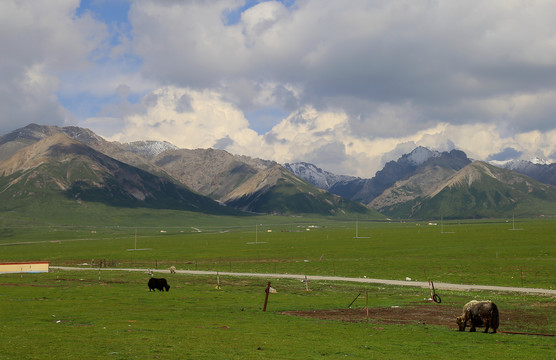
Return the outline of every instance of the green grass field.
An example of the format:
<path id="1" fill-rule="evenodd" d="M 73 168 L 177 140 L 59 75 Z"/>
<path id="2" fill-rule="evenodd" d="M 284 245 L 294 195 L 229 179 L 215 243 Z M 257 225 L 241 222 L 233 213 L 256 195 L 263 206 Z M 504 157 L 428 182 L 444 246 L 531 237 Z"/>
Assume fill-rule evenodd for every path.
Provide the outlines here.
<path id="1" fill-rule="evenodd" d="M 526 287 L 556 288 L 555 264 L 556 242 L 556 220 L 520 220 L 514 225 L 505 221 L 454 221 L 432 226 L 425 223 L 388 223 L 359 221 L 356 239 L 356 221 L 274 217 L 224 218 L 213 217 L 207 218 L 196 217 L 192 219 L 184 218 L 182 223 L 135 226 L 52 226 L 10 228 L 3 230 L 13 236 L 3 236 L 0 241 L 1 261 L 45 260 L 54 265 L 97 264 L 101 261 L 114 267 L 168 268 L 172 264 L 179 269 L 345 276 L 354 277 L 366 277 L 402 280 L 409 277 L 415 280 L 455 283 Z M 134 248 L 151 250 L 127 251 Z M 511 231 L 515 227 L 523 230 Z"/>
<path id="2" fill-rule="evenodd" d="M 0 274 L 0 306 L 1 316 L 0 359 L 272 359 L 467 358 L 555 359 L 555 337 L 506 334 L 460 333 L 455 327 L 424 324 L 386 324 L 376 320 L 353 322 L 305 318 L 283 315 L 281 311 L 336 309 L 346 308 L 358 293 L 369 291 L 369 307 L 442 307 L 455 317 L 464 303 L 472 299 L 493 299 L 503 313 L 521 314 L 519 322 L 501 322 L 500 330 L 538 333 L 556 333 L 555 298 L 548 296 L 533 296 L 514 293 L 443 291 L 441 304 L 429 303 L 427 289 L 312 281 L 306 294 L 304 284 L 296 280 L 272 279 L 272 285 L 279 292 L 270 295 L 268 311 L 263 313 L 265 279 L 222 277 L 222 289 L 217 291 L 215 276 L 166 275 L 173 288 L 167 293 L 147 291 L 147 273 L 120 271 L 102 272 L 100 281 L 97 271 L 53 271 L 45 274 Z M 471 284 L 556 288 L 555 247 L 556 220 L 517 220 L 513 231 L 511 221 L 452 221 L 441 224 L 358 221 L 359 238 L 355 238 L 355 221 L 327 218 L 271 217 L 220 218 L 195 215 L 151 220 L 146 213 L 141 221 L 100 225 L 73 224 L 29 226 L 0 223 L 0 261 L 48 260 L 52 265 L 103 264 L 113 267 L 167 268 L 171 265 L 184 269 L 369 277 L 404 280 L 406 276 L 416 280 Z M 360 296 L 353 306 L 362 309 L 366 302 Z M 127 251 L 134 248 L 151 250 Z"/>
<path id="3" fill-rule="evenodd" d="M 518 358 L 553 359 L 555 342 L 554 337 L 459 332 L 453 327 L 420 324 L 388 325 L 362 319 L 357 323 L 302 318 L 278 314 L 282 311 L 346 308 L 358 292 L 369 291 L 369 306 L 442 306 L 459 305 L 474 297 L 491 297 L 497 302 L 502 314 L 512 308 L 537 312 L 543 309 L 552 312 L 544 324 L 530 324 L 525 328 L 516 328 L 502 322 L 501 329 L 533 332 L 554 330 L 554 307 L 548 307 L 553 299 L 508 294 L 443 292 L 444 304 L 429 304 L 422 300 L 427 291 L 407 288 L 351 285 L 339 283 L 311 283 L 311 292 L 305 293 L 303 284 L 290 280 L 275 280 L 272 284 L 279 292 L 270 295 L 267 311 L 262 313 L 266 281 L 246 278 L 223 278 L 221 290 L 215 289 L 215 278 L 175 275 L 168 277 L 172 287 L 169 293 L 150 293 L 146 288 L 147 274 L 120 272 L 111 272 L 98 281 L 96 271 L 85 272 L 55 272 L 46 274 L 2 275 L 0 301 L 3 315 L 0 359 L 136 359 L 245 359 L 390 358 L 452 358 L 456 356 L 466 358 Z M 356 300 L 355 307 L 365 307 L 363 298 Z"/>

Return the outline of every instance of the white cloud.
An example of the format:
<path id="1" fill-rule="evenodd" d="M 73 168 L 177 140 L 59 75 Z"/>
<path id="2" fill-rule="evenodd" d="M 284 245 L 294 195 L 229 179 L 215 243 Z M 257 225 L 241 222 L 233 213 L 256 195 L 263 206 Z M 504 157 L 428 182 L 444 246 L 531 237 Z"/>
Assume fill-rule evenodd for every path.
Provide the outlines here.
<path id="1" fill-rule="evenodd" d="M 224 11 L 237 7 L 239 2 L 230 0 L 205 2 L 192 1 L 184 2 L 162 2 L 142 1 L 134 2 L 129 16 L 134 29 L 134 50 L 143 60 L 143 70 L 146 76 L 184 87 L 204 87 L 217 85 L 225 74 L 233 74 L 249 67 L 250 60 L 245 50 L 244 39 L 239 26 L 225 26 L 223 16 Z"/>
<path id="2" fill-rule="evenodd" d="M 556 151 L 556 130 L 545 132 L 534 131 L 515 135 L 511 137 L 503 137 L 495 124 L 484 124 L 480 123 L 456 125 L 441 123 L 413 134 L 402 137 L 376 137 L 372 139 L 361 137 L 353 134 L 347 114 L 337 113 L 320 113 L 311 107 L 292 115 L 273 128 L 266 138 L 272 140 L 268 145 L 274 149 L 274 158 L 280 162 L 310 161 L 330 171 L 364 177 L 372 177 L 388 161 L 398 159 L 402 154 L 411 152 L 417 145 L 440 151 L 449 151 L 455 148 L 464 151 L 470 158 L 483 160 L 508 148 L 513 148 L 523 153 L 523 158 L 531 158 L 534 154 L 549 159 Z M 532 153 L 530 149 L 538 150 Z M 385 121 L 389 120 L 387 115 Z"/>
<path id="3" fill-rule="evenodd" d="M 274 160 L 282 163 L 298 161 L 311 162 L 329 171 L 363 177 L 372 177 L 387 161 L 394 160 L 420 146 L 441 151 L 449 151 L 455 148 L 465 151 L 472 159 L 484 159 L 511 148 L 530 157 L 527 149 L 538 149 L 545 158 L 556 152 L 556 131 L 542 133 L 537 131 L 506 137 L 501 136 L 497 125 L 480 123 L 456 125 L 445 123 L 438 123 L 428 128 L 402 137 L 386 136 L 364 137 L 354 131 L 350 117 L 343 112 L 320 111 L 310 107 L 300 109 L 281 121 L 263 136 L 250 129 L 249 124 L 240 110 L 216 92 L 173 87 L 164 87 L 146 95 L 143 100 L 144 111 L 126 116 L 122 129 L 110 139 L 125 142 L 143 139 L 165 140 L 183 148 L 220 148 L 233 153 Z M 382 120 L 399 126 L 392 117 L 391 108 L 378 113 L 383 115 Z M 89 123 L 93 128 L 103 123 L 101 118 Z"/>
<path id="4" fill-rule="evenodd" d="M 515 147 L 525 153 L 522 158 L 529 159 L 534 156 L 539 156 L 552 162 L 556 162 L 556 130 L 544 132 L 534 130 L 530 132 L 518 134 L 515 137 L 515 143 L 519 145 L 519 147 Z"/>
<path id="5" fill-rule="evenodd" d="M 257 84 L 257 88 L 266 88 L 263 83 L 293 85 L 302 90 L 296 94 L 300 103 L 321 109 L 342 107 L 347 113 L 360 115 L 364 119 L 369 117 L 367 110 L 382 106 L 404 107 L 409 103 L 420 116 L 411 120 L 411 127 L 403 126 L 399 131 L 416 131 L 429 128 L 432 120 L 458 124 L 463 121 L 456 105 L 520 94 L 536 96 L 546 89 L 553 89 L 556 80 L 554 51 L 556 32 L 551 16 L 556 10 L 556 4 L 544 1 L 472 1 L 464 3 L 457 1 L 385 1 L 352 0 L 348 3 L 322 0 L 299 1 L 290 9 L 275 1 L 262 2 L 246 10 L 237 24 L 227 25 L 222 14 L 241 3 L 222 0 L 208 2 L 153 2 L 143 1 L 134 3 L 131 17 L 135 32 L 135 49 L 144 59 L 144 71 L 148 76 L 183 87 L 208 88 L 219 91 L 220 87 L 231 84 Z M 244 111 L 257 102 L 249 93 L 239 91 L 236 104 Z M 490 114 L 479 107 L 467 110 L 474 114 L 473 122 L 491 122 Z M 544 117 L 537 126 L 554 127 Z M 275 102 L 270 106 L 284 106 L 279 100 L 266 97 Z M 346 103 L 360 105 L 349 109 Z M 371 121 L 370 126 L 381 126 Z"/>
<path id="6" fill-rule="evenodd" d="M 79 1 L 67 1 L 45 2 L 5 0 L 0 3 L 0 73 L 0 132 L 9 131 L 32 122 L 47 124 L 62 124 L 72 121 L 72 116 L 58 102 L 56 93 L 59 88 L 58 74 L 71 69 L 81 69 L 87 65 L 90 53 L 102 51 L 105 34 L 105 26 L 88 16 L 80 18 L 74 17 L 75 8 L 79 5 Z"/>
<path id="7" fill-rule="evenodd" d="M 256 46 L 259 41 L 263 41 L 269 37 L 275 35 L 270 33 L 276 33 L 275 29 L 281 20 L 288 17 L 288 11 L 283 4 L 273 1 L 259 3 L 241 14 L 241 21 L 243 30 L 242 32 L 245 36 L 245 45 L 248 47 Z M 265 45 L 271 45 L 271 42 L 270 42 Z"/>
<path id="8" fill-rule="evenodd" d="M 229 103 L 222 101 L 219 94 L 209 91 L 198 92 L 189 89 L 173 87 L 163 87 L 148 94 L 143 98 L 144 113 L 126 115 L 125 120 L 125 129 L 111 138 L 124 142 L 142 139 L 165 140 L 183 148 L 211 148 L 221 144 L 221 148 L 237 154 L 247 154 L 251 155 L 260 154 L 261 137 L 254 131 L 249 128 L 249 124 L 242 112 Z M 183 106 L 186 98 L 188 106 Z"/>
<path id="9" fill-rule="evenodd" d="M 311 107 L 307 107 L 294 113 L 277 125 L 266 135 L 267 143 L 274 150 L 274 159 L 280 162 L 307 161 L 312 162 L 325 169 L 336 173 L 370 177 L 380 168 L 382 155 L 396 145 L 396 139 L 377 139 L 371 140 L 354 134 L 350 126 L 349 118 L 345 113 L 329 112 L 320 112 Z"/>

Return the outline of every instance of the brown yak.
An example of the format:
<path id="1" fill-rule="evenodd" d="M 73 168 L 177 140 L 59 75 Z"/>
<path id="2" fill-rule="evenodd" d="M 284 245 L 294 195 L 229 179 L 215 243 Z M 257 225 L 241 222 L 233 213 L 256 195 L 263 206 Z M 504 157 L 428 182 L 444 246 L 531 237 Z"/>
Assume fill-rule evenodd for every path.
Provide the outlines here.
<path id="1" fill-rule="evenodd" d="M 460 331 L 465 331 L 468 322 L 470 322 L 470 332 L 475 332 L 477 327 L 485 327 L 484 333 L 488 333 L 489 328 L 492 328 L 492 333 L 495 333 L 499 326 L 499 313 L 496 305 L 491 301 L 479 301 L 473 300 L 464 305 L 462 315 L 457 317 L 456 320 Z"/>

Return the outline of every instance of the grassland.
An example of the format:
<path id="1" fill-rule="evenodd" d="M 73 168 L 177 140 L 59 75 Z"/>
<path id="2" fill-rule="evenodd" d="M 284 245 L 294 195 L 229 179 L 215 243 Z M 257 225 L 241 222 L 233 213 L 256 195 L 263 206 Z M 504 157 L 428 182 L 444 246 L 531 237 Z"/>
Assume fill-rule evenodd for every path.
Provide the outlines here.
<path id="1" fill-rule="evenodd" d="M 221 290 L 216 290 L 214 278 L 175 275 L 169 279 L 173 286 L 169 293 L 149 293 L 146 288 L 147 274 L 117 272 L 99 281 L 95 272 L 55 272 L 35 275 L 2 275 L 0 301 L 3 315 L 0 359 L 60 359 L 64 358 L 99 359 L 277 359 L 401 358 L 452 358 L 456 355 L 465 358 L 518 358 L 552 359 L 554 354 L 555 338 L 504 334 L 460 333 L 453 327 L 437 326 L 420 323 L 387 325 L 373 320 L 351 323 L 310 319 L 281 315 L 280 311 L 345 308 L 358 292 L 369 291 L 369 306 L 457 306 L 473 297 L 494 298 L 502 312 L 518 307 L 522 311 L 551 311 L 541 324 L 530 322 L 519 328 L 503 322 L 500 329 L 537 332 L 554 330 L 554 312 L 549 299 L 525 296 L 484 293 L 443 293 L 443 304 L 435 305 L 422 301 L 426 292 L 405 288 L 351 285 L 332 283 L 313 283 L 308 295 L 299 281 L 275 280 L 272 284 L 279 292 L 270 295 L 267 312 L 260 311 L 264 301 L 265 280 L 223 278 Z M 353 306 L 364 307 L 365 301 L 360 297 Z"/>
<path id="2" fill-rule="evenodd" d="M 154 225 L 146 222 L 142 225 L 130 226 L 50 226 L 6 228 L 0 244 L 2 261 L 47 260 L 53 265 L 98 264 L 100 260 L 112 267 L 168 268 L 172 264 L 179 269 L 345 276 L 354 277 L 367 277 L 402 280 L 409 277 L 415 280 L 453 283 L 549 288 L 556 289 L 555 263 L 556 243 L 553 235 L 556 231 L 556 220 L 521 220 L 514 223 L 503 221 L 454 221 L 430 226 L 426 223 L 413 223 L 358 221 L 358 238 L 354 238 L 356 231 L 355 221 L 320 218 L 253 217 L 247 218 L 197 217 L 183 218 L 180 223 Z M 151 249 L 144 251 L 127 251 L 134 248 Z"/>
<path id="3" fill-rule="evenodd" d="M 266 279 L 222 277 L 220 290 L 215 289 L 216 280 L 210 276 L 168 275 L 172 288 L 168 293 L 150 293 L 146 286 L 148 274 L 122 271 L 102 273 L 100 281 L 96 271 L 78 272 L 55 271 L 45 274 L 0 274 L 0 306 L 1 316 L 0 359 L 57 359 L 68 358 L 95 359 L 274 359 L 465 358 L 554 359 L 555 337 L 457 332 L 455 327 L 431 325 L 424 322 L 388 324 L 375 320 L 346 322 L 281 315 L 282 311 L 346 308 L 358 293 L 369 291 L 369 307 L 439 306 L 457 310 L 468 300 L 490 298 L 497 303 L 502 314 L 514 311 L 523 314 L 521 322 L 501 323 L 501 330 L 529 332 L 556 333 L 556 314 L 553 297 L 487 292 L 442 292 L 442 304 L 426 302 L 429 291 L 417 288 L 325 282 L 312 282 L 308 294 L 300 281 L 272 279 L 272 286 L 279 291 L 270 295 L 268 311 L 262 312 Z M 356 239 L 354 219 L 261 217 L 230 218 L 193 215 L 152 219 L 147 212 L 133 221 L 122 212 L 122 221 L 104 225 L 80 223 L 30 225 L 1 222 L 0 261 L 48 260 L 54 265 L 103 264 L 115 267 L 166 268 L 171 265 L 184 269 L 327 275 L 424 280 L 456 283 L 555 288 L 556 221 L 547 219 L 516 221 L 514 231 L 511 221 L 454 221 L 441 224 L 359 221 Z M 362 308 L 366 303 L 361 296 L 352 306 Z"/>

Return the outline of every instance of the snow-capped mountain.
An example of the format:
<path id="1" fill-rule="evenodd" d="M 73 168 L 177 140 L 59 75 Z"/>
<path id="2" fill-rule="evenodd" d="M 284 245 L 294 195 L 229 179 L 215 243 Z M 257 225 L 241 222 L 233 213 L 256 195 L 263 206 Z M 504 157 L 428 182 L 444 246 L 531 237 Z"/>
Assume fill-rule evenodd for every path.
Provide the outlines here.
<path id="1" fill-rule="evenodd" d="M 537 157 L 535 157 L 530 160 L 513 160 L 506 162 L 496 162 L 492 161 L 491 164 L 502 168 L 511 170 L 521 174 L 526 175 L 540 182 L 553 185 L 556 185 L 556 164 L 550 162 L 544 159 Z"/>
<path id="2" fill-rule="evenodd" d="M 542 165 L 550 165 L 551 163 L 549 161 L 539 157 L 535 157 L 529 161 L 533 162 L 531 163 Z"/>
<path id="3" fill-rule="evenodd" d="M 426 161 L 433 157 L 440 157 L 441 153 L 437 151 L 434 151 L 424 147 L 420 146 L 416 148 L 410 153 L 406 156 L 407 161 L 416 166 L 423 164 Z"/>
<path id="4" fill-rule="evenodd" d="M 295 163 L 288 163 L 284 164 L 285 168 L 297 176 L 322 189 L 328 190 L 335 184 L 339 182 L 354 180 L 358 178 L 345 175 L 338 175 L 325 171 L 318 167 L 312 164 L 303 162 L 297 162 Z"/>
<path id="5" fill-rule="evenodd" d="M 440 152 L 417 146 L 411 153 L 402 155 L 398 160 L 386 163 L 383 169 L 377 172 L 373 179 L 363 179 L 355 177 L 336 175 L 323 170 L 311 164 L 304 163 L 286 164 L 285 167 L 296 175 L 316 186 L 351 200 L 366 204 L 370 203 L 398 181 L 405 180 L 419 172 L 424 172 L 433 167 L 448 169 L 443 173 L 445 177 L 467 165 L 471 162 L 463 152 L 456 150 L 448 152 Z"/>
<path id="6" fill-rule="evenodd" d="M 339 175 L 331 173 L 320 168 L 313 164 L 302 162 L 286 163 L 284 167 L 299 177 L 322 189 L 329 190 L 333 188 L 337 185 L 344 188 L 347 184 L 357 183 L 359 187 L 366 180 L 361 178 L 345 175 Z M 437 158 L 442 155 L 440 152 L 431 150 L 421 146 L 414 149 L 411 153 L 403 155 L 397 162 L 391 162 L 391 167 L 394 163 L 397 166 L 402 163 L 404 168 L 409 167 L 414 168 L 424 163 L 431 158 Z M 347 195 L 340 191 L 340 195 L 345 196 Z M 387 171 L 390 175 L 391 171 Z"/>

